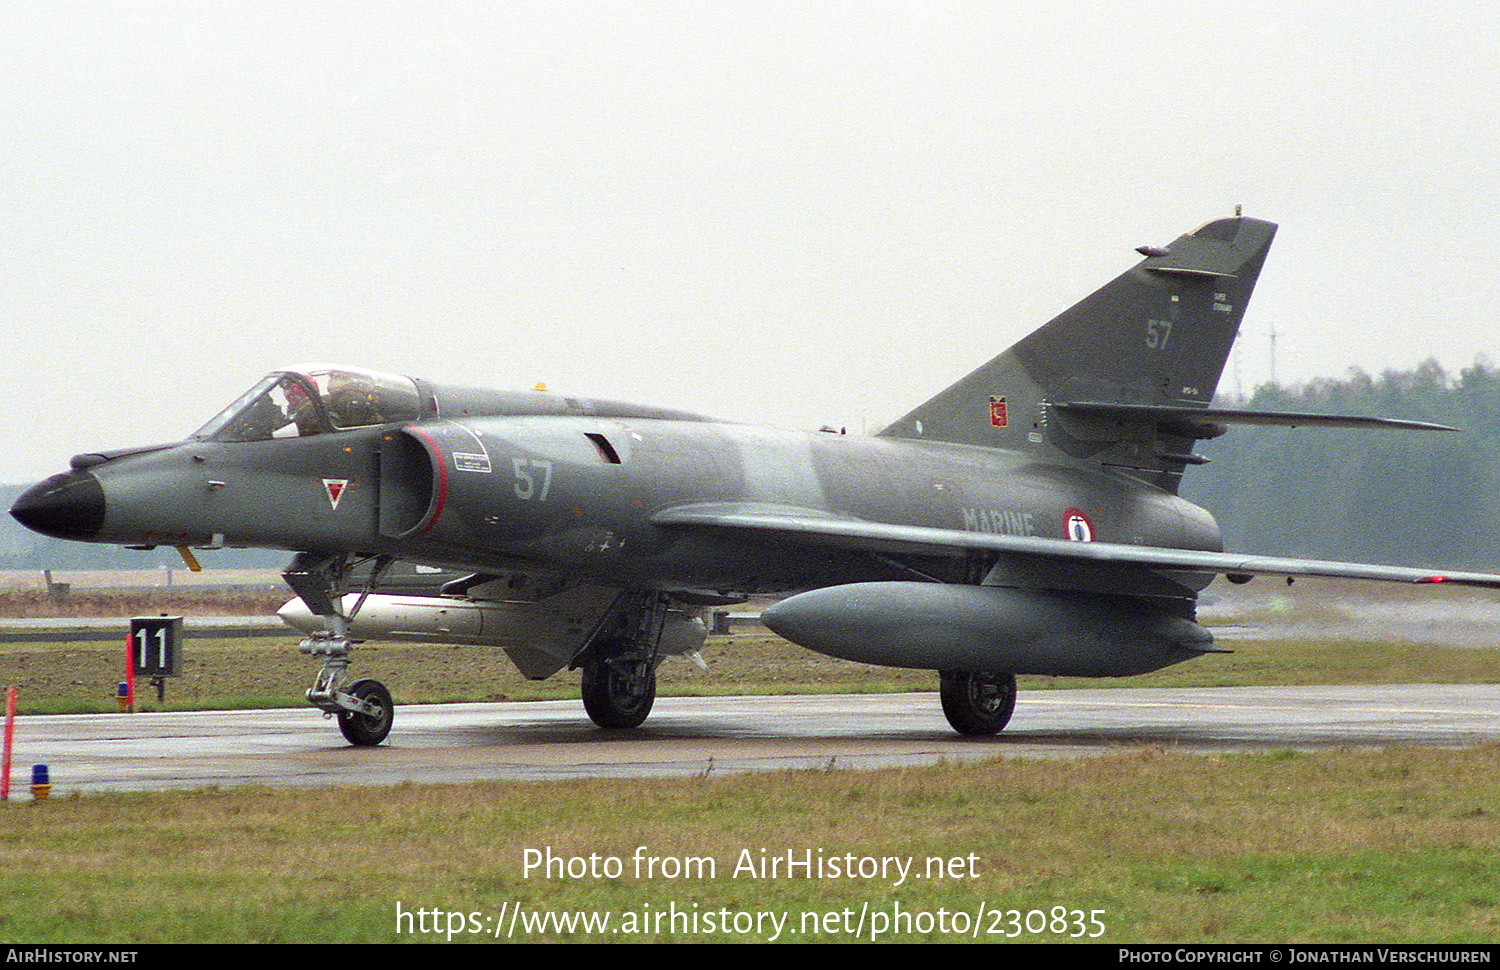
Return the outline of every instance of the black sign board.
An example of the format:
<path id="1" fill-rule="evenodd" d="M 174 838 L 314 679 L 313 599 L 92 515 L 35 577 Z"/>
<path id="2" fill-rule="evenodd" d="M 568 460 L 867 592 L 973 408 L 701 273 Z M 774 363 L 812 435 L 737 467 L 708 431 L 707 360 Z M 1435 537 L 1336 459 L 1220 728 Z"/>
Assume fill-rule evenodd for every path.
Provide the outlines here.
<path id="1" fill-rule="evenodd" d="M 136 676 L 151 677 L 177 676 L 183 618 L 179 616 L 139 617 L 131 619 L 131 663 Z"/>

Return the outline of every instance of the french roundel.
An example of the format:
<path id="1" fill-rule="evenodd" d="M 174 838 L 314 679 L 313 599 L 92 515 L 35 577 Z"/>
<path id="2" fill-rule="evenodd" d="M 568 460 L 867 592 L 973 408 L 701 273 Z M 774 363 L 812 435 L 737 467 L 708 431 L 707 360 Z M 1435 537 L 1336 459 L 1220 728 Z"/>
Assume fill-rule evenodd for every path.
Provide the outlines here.
<path id="1" fill-rule="evenodd" d="M 1094 540 L 1094 528 L 1086 514 L 1077 508 L 1068 508 L 1064 514 L 1064 530 L 1067 538 L 1074 541 L 1087 542 Z"/>

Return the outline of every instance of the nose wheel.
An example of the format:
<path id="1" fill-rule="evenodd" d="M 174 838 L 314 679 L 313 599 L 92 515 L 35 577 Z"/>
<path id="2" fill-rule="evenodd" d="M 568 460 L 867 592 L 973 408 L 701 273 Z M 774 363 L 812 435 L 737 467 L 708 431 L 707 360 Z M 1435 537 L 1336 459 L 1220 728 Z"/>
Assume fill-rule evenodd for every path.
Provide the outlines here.
<path id="1" fill-rule="evenodd" d="M 372 746 L 381 744 L 389 734 L 393 721 L 394 709 L 390 693 L 384 685 L 374 679 L 346 680 L 351 642 L 348 635 L 351 622 L 390 560 L 386 558 L 378 559 L 362 595 L 346 616 L 340 608 L 341 593 L 347 586 L 349 563 L 347 557 L 316 556 L 304 553 L 298 555 L 283 574 L 286 581 L 314 614 L 323 618 L 327 629 L 305 639 L 299 647 L 303 653 L 326 658 L 314 684 L 306 693 L 309 703 L 337 719 L 341 733 L 354 746 Z"/>
<path id="2" fill-rule="evenodd" d="M 354 746 L 372 746 L 381 744 L 389 733 L 393 720 L 393 706 L 390 693 L 381 682 L 371 679 L 362 679 L 349 686 L 348 695 L 360 705 L 360 710 L 342 709 L 337 715 L 339 729 L 346 739 Z"/>

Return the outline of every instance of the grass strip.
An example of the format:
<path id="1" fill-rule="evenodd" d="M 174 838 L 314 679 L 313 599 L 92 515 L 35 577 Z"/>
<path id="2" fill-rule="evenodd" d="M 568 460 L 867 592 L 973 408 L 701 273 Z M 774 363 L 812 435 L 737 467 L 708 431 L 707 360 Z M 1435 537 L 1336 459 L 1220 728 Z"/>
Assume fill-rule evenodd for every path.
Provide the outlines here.
<path id="1" fill-rule="evenodd" d="M 511 938 L 497 921 L 521 911 L 549 921 L 513 939 L 618 941 L 771 939 L 776 927 L 738 914 L 784 914 L 779 940 L 849 941 L 857 931 L 852 914 L 887 917 L 885 939 L 1137 942 L 1490 942 L 1500 934 L 1500 747 L 1460 751 L 1416 750 L 1200 755 L 1154 748 L 1062 762 L 1011 761 L 864 772 L 810 771 L 728 777 L 421 786 L 283 792 L 256 790 L 102 796 L 0 806 L 0 861 L 9 877 L 0 905 L 0 935 L 14 942 L 277 942 L 482 941 Z M 922 874 L 898 882 L 895 870 L 854 878 L 765 869 L 790 858 L 906 859 Z M 528 850 L 568 861 L 572 869 L 525 871 Z M 608 914 L 609 928 L 558 925 L 557 915 Z M 621 866 L 614 875 L 586 871 L 589 859 Z M 943 863 L 938 875 L 923 869 L 929 858 Z M 723 911 L 726 927 L 706 925 Z"/>

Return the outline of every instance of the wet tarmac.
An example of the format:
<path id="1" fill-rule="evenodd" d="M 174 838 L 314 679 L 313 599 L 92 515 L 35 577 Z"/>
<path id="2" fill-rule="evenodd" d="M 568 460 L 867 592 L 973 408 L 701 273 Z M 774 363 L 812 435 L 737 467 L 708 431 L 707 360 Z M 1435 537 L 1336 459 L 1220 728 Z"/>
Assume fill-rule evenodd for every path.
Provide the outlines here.
<path id="1" fill-rule="evenodd" d="M 590 777 L 679 777 L 731 772 L 908 766 L 1004 757 L 1076 757 L 1156 745 L 1197 752 L 1397 746 L 1465 747 L 1500 742 L 1500 686 L 1407 686 L 1023 691 L 1010 726 L 996 739 L 965 739 L 947 727 L 934 693 L 911 694 L 661 699 L 646 726 L 634 731 L 604 731 L 591 725 L 577 701 L 401 706 L 387 744 L 374 748 L 349 748 L 335 726 L 314 710 L 37 716 L 17 719 L 12 797 L 25 797 L 30 764 L 49 764 L 54 798 L 75 792 L 257 786 L 290 787 L 449 782 L 501 779 L 551 781 Z"/>

